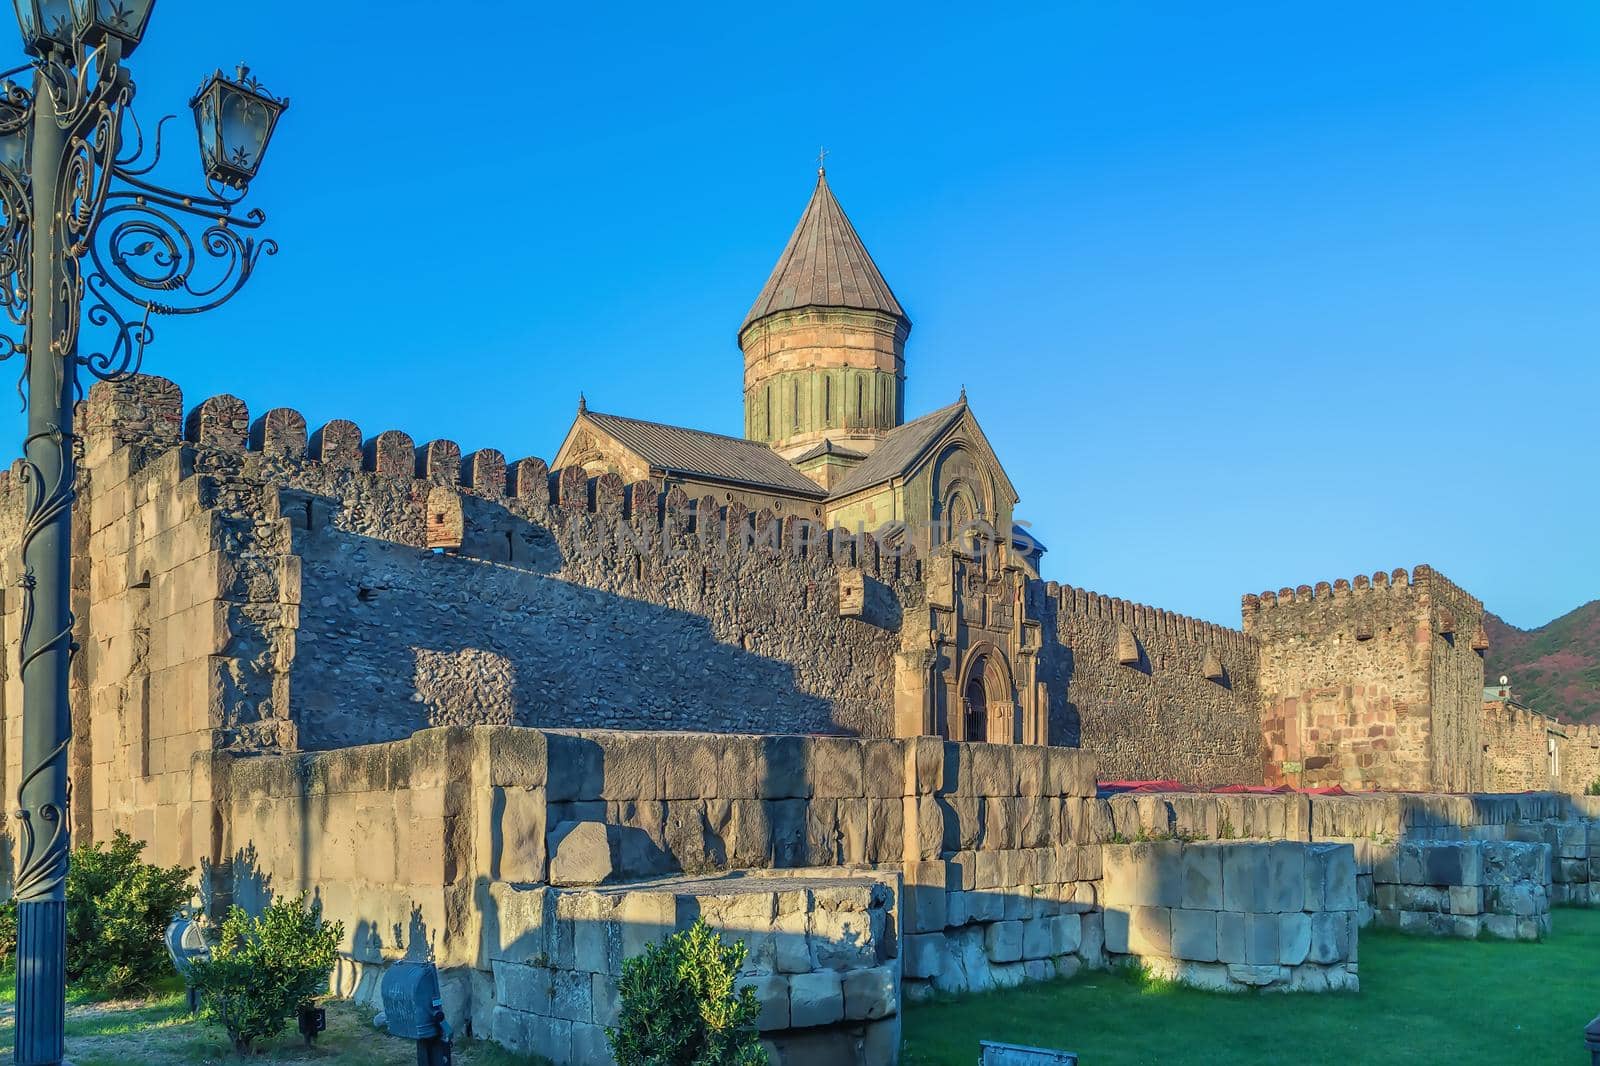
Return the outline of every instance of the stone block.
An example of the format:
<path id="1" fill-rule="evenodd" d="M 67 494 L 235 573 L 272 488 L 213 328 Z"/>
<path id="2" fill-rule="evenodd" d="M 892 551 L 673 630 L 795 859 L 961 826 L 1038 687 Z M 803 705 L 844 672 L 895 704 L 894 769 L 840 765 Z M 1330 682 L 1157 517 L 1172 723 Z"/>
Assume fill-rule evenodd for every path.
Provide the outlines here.
<path id="1" fill-rule="evenodd" d="M 1062 955 L 1077 952 L 1083 942 L 1084 916 L 1078 913 L 1063 913 L 1047 919 L 1050 923 L 1052 939 L 1052 955 Z"/>
<path id="2" fill-rule="evenodd" d="M 1186 908 L 1172 911 L 1172 922 L 1171 953 L 1173 957 L 1198 962 L 1209 963 L 1218 961 L 1218 913 L 1212 910 L 1191 910 Z"/>
<path id="3" fill-rule="evenodd" d="M 941 933 L 908 935 L 903 938 L 902 959 L 905 975 L 910 978 L 927 979 L 935 977 L 941 973 L 947 952 L 946 937 Z"/>
<path id="4" fill-rule="evenodd" d="M 1170 956 L 1172 952 L 1172 909 L 1164 907 L 1135 907 L 1130 910 L 1128 940 L 1130 954 L 1145 956 Z"/>
<path id="5" fill-rule="evenodd" d="M 1106 906 L 1147 906 L 1172 907 L 1181 905 L 1185 888 L 1184 847 L 1178 840 L 1117 845 L 1106 845 L 1102 850 Z"/>
<path id="6" fill-rule="evenodd" d="M 1023 937 L 1022 956 L 1023 960 L 1035 960 L 1048 958 L 1059 953 L 1055 950 L 1054 919 L 1047 917 L 1033 917 L 1022 922 Z"/>
<path id="7" fill-rule="evenodd" d="M 947 924 L 949 891 L 945 882 L 949 872 L 943 862 L 906 863 L 902 899 L 904 903 L 902 918 L 906 934 L 941 932 Z"/>
<path id="8" fill-rule="evenodd" d="M 551 885 L 566 886 L 590 886 L 605 883 L 616 872 L 610 832 L 604 822 L 584 821 L 559 824 L 552 836 L 552 853 L 549 876 Z"/>
<path id="9" fill-rule="evenodd" d="M 548 1014 L 551 997 L 551 971 L 543 965 L 525 965 L 496 960 L 492 964 L 492 970 L 495 1002 L 518 1011 Z"/>
<path id="10" fill-rule="evenodd" d="M 528 1030 L 528 1020 L 530 1016 L 524 1012 L 506 1006 L 495 1006 L 491 1014 L 491 1029 L 487 1035 L 495 1042 L 516 1053 L 526 1053 L 530 1050 Z"/>
<path id="11" fill-rule="evenodd" d="M 571 1062 L 575 1064 L 604 1063 L 612 1061 L 611 1051 L 604 1027 L 594 1024 L 576 1022 L 572 1024 L 570 1037 L 572 1052 Z"/>
<path id="12" fill-rule="evenodd" d="M 806 770 L 811 795 L 818 798 L 859 799 L 865 795 L 863 779 L 864 762 L 861 742 L 855 739 L 819 737 L 808 739 L 808 763 Z"/>
<path id="13" fill-rule="evenodd" d="M 1183 887 L 1181 906 L 1189 910 L 1220 910 L 1223 905 L 1223 873 L 1222 860 L 1225 847 L 1190 845 L 1182 849 L 1182 875 Z"/>
<path id="14" fill-rule="evenodd" d="M 1299 912 L 1305 910 L 1305 845 L 1299 842 L 1279 841 L 1268 845 L 1266 897 L 1264 911 L 1280 913 Z"/>
<path id="15" fill-rule="evenodd" d="M 767 799 L 809 799 L 811 795 L 810 760 L 810 738 L 781 735 L 752 738 L 748 742 L 744 738 L 730 739 L 720 771 L 720 795 L 735 796 L 744 794 L 754 781 L 759 797 Z M 736 753 L 749 752 L 752 757 L 750 766 L 743 766 Z"/>
<path id="16" fill-rule="evenodd" d="M 1449 911 L 1455 915 L 1477 915 L 1482 912 L 1483 888 L 1475 885 L 1454 885 L 1449 887 Z"/>
<path id="17" fill-rule="evenodd" d="M 894 799 L 916 794 L 906 790 L 908 753 L 903 742 L 892 740 L 869 740 L 860 742 L 864 766 L 863 783 L 864 794 L 871 798 Z"/>
<path id="18" fill-rule="evenodd" d="M 873 927 L 873 913 L 865 910 L 839 910 L 816 907 L 809 916 L 809 938 L 812 952 L 818 966 L 841 971 L 871 966 L 876 960 L 877 941 Z"/>
<path id="19" fill-rule="evenodd" d="M 1268 845 L 1260 843 L 1237 843 L 1224 846 L 1222 862 L 1223 876 L 1223 910 L 1238 913 L 1261 912 L 1267 910 L 1269 876 Z"/>
<path id="20" fill-rule="evenodd" d="M 1238 984 L 1255 987 L 1265 987 L 1287 979 L 1288 973 L 1284 967 L 1273 964 L 1230 964 L 1227 968 L 1230 979 Z"/>
<path id="21" fill-rule="evenodd" d="M 898 991 L 895 973 L 891 966 L 879 966 L 846 973 L 842 982 L 845 1019 L 853 1021 L 874 1021 L 898 1012 Z"/>
<path id="22" fill-rule="evenodd" d="M 1424 846 L 1422 855 L 1424 883 L 1437 886 L 1478 885 L 1482 883 L 1481 845 L 1476 842 L 1432 842 Z"/>
<path id="23" fill-rule="evenodd" d="M 602 1026 L 615 1026 L 620 1016 L 620 994 L 616 977 L 609 974 L 596 973 L 591 976 L 591 999 L 594 1024 Z"/>
<path id="24" fill-rule="evenodd" d="M 1103 912 L 1103 922 L 1104 950 L 1114 954 L 1129 954 L 1130 912 L 1124 909 L 1108 909 Z"/>
<path id="25" fill-rule="evenodd" d="M 988 959 L 993 963 L 1007 963 L 1019 961 L 1023 956 L 1023 929 L 1021 921 L 995 921 L 985 928 L 985 949 Z"/>
<path id="26" fill-rule="evenodd" d="M 789 1000 L 790 1024 L 794 1029 L 828 1025 L 841 1021 L 844 1016 L 844 1000 L 842 979 L 836 971 L 821 971 L 795 974 L 789 980 Z"/>
<path id="27" fill-rule="evenodd" d="M 968 746 L 971 779 L 962 786 L 962 791 L 968 794 L 981 797 L 1014 797 L 1019 795 L 1014 753 L 1010 745 L 998 744 L 973 744 Z"/>
<path id="28" fill-rule="evenodd" d="M 1311 916 L 1303 912 L 1280 914 L 1279 919 L 1278 944 L 1278 962 L 1284 965 L 1297 966 L 1305 962 L 1310 952 L 1312 935 Z"/>
<path id="29" fill-rule="evenodd" d="M 605 779 L 602 747 L 590 738 L 574 733 L 545 732 L 548 763 L 548 797 L 551 803 L 601 800 Z"/>
<path id="30" fill-rule="evenodd" d="M 744 976 L 738 980 L 737 986 L 751 988 L 760 1007 L 756 1022 L 757 1030 L 764 1032 L 786 1029 L 790 1026 L 789 978 L 777 975 Z"/>
<path id="31" fill-rule="evenodd" d="M 1252 965 L 1276 965 L 1279 957 L 1280 916 L 1276 913 L 1244 914 L 1244 947 L 1245 963 Z"/>
<path id="32" fill-rule="evenodd" d="M 1308 961 L 1324 965 L 1344 961 L 1349 958 L 1351 945 L 1351 924 L 1346 912 L 1325 912 L 1310 914 L 1310 943 L 1307 955 Z"/>
<path id="33" fill-rule="evenodd" d="M 492 857 L 491 877 L 497 880 L 519 883 L 540 883 L 546 881 L 546 797 L 542 788 L 493 788 L 490 798 Z"/>
<path id="34" fill-rule="evenodd" d="M 591 1022 L 593 1017 L 592 1004 L 592 982 L 590 972 L 557 970 L 551 972 L 551 993 L 549 1013 L 551 1017 L 573 1022 Z"/>
<path id="35" fill-rule="evenodd" d="M 1107 924 L 1106 915 L 1113 913 L 1109 911 L 1096 911 L 1081 914 L 1081 941 L 1076 953 L 1090 965 L 1097 967 L 1103 965 L 1103 956 L 1107 948 L 1106 931 Z M 1126 931 L 1124 926 L 1124 946 L 1126 943 Z"/>
<path id="36" fill-rule="evenodd" d="M 990 889 L 963 893 L 968 919 L 979 923 L 1004 920 L 1008 894 L 998 889 Z"/>
<path id="37" fill-rule="evenodd" d="M 572 1021 L 551 1016 L 528 1015 L 526 1019 L 528 1044 L 527 1050 L 557 1064 L 570 1064 L 574 1062 L 572 1055 L 574 1025 Z"/>
<path id="38" fill-rule="evenodd" d="M 659 798 L 671 802 L 719 797 L 747 799 L 754 796 L 753 782 L 745 782 L 743 787 L 731 793 L 724 792 L 720 772 L 730 739 L 716 734 L 669 734 L 661 734 L 656 743 L 656 751 Z"/>

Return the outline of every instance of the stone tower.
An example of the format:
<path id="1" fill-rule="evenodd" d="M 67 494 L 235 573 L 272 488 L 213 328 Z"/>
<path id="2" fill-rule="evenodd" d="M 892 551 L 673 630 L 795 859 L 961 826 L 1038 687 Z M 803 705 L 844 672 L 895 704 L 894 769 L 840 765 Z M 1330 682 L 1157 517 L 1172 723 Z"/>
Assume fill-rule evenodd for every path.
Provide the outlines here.
<path id="1" fill-rule="evenodd" d="M 791 462 L 820 447 L 847 459 L 860 459 L 903 421 L 904 345 L 912 325 L 839 205 L 820 167 L 814 193 L 778 262 L 740 330 L 738 340 L 745 359 L 745 438 L 766 443 Z"/>

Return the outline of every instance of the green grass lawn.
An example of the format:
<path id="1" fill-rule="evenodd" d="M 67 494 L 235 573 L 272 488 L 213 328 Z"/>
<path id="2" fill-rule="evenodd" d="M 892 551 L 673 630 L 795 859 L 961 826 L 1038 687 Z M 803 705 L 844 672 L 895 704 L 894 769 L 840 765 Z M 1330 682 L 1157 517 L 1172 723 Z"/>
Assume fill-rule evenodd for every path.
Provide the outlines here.
<path id="1" fill-rule="evenodd" d="M 78 992 L 68 993 L 67 1056 L 73 1066 L 133 1066 L 148 1063 L 189 1064 L 193 1066 L 234 1066 L 241 1063 L 282 1064 L 336 1063 L 347 1066 L 415 1066 L 415 1044 L 387 1036 L 371 1027 L 372 1012 L 345 1001 L 327 1001 L 328 1030 L 309 1048 L 291 1025 L 285 1034 L 262 1045 L 260 1053 L 243 1059 L 234 1054 L 224 1031 L 188 1015 L 182 982 L 174 976 L 146 1000 L 105 1002 Z M 493 1044 L 457 1041 L 455 1061 L 461 1066 L 542 1066 L 545 1060 L 512 1054 Z M 0 1020 L 0 1058 L 9 1061 L 13 1038 L 14 975 L 0 976 L 0 999 L 5 1011 Z"/>
<path id="2" fill-rule="evenodd" d="M 1335 994 L 1214 994 L 1173 987 L 1143 987 L 1132 975 L 1086 972 L 1072 980 L 908 1008 L 904 1018 L 904 1066 L 972 1066 L 982 1038 L 1079 1052 L 1085 1066 L 1246 1066 L 1288 1064 L 1311 1066 L 1410 1066 L 1469 1062 L 1537 1066 L 1589 1066 L 1582 1030 L 1600 1011 L 1600 910 L 1556 910 L 1552 938 L 1537 944 L 1433 939 L 1367 931 L 1360 942 L 1360 992 Z"/>

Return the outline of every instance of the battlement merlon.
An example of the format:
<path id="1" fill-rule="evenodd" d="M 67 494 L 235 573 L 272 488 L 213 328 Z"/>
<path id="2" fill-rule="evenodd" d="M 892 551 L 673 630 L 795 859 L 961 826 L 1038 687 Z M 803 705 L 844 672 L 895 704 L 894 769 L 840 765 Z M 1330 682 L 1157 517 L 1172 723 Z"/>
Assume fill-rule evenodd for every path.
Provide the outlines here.
<path id="1" fill-rule="evenodd" d="M 1419 564 L 1409 573 L 1403 568 L 1333 581 L 1244 595 L 1240 605 L 1245 632 L 1259 637 L 1259 629 L 1270 622 L 1280 627 L 1294 618 L 1325 618 L 1342 605 L 1357 611 L 1387 604 L 1393 609 L 1423 614 L 1436 632 L 1452 634 L 1459 630 L 1471 637 L 1474 650 L 1487 650 L 1487 637 L 1483 626 L 1484 604 L 1427 564 Z"/>
<path id="2" fill-rule="evenodd" d="M 1159 633 L 1192 642 L 1208 642 L 1229 648 L 1246 649 L 1251 640 L 1244 632 L 1151 606 L 1140 604 L 1051 581 L 1045 583 L 1047 596 L 1064 616 L 1108 619 L 1128 625 L 1138 632 Z"/>
<path id="3" fill-rule="evenodd" d="M 306 418 L 291 408 L 274 408 L 252 421 L 244 401 L 226 394 L 205 399 L 184 414 L 181 389 L 168 379 L 143 374 L 121 382 L 97 382 L 80 408 L 91 468 L 126 447 L 143 450 L 142 463 L 183 445 L 260 458 L 267 464 L 318 464 L 321 468 L 452 487 L 469 497 L 527 504 L 553 522 L 565 522 L 589 515 L 656 532 L 694 533 L 693 543 L 709 550 L 764 549 L 830 560 L 836 566 L 861 569 L 869 576 L 891 580 L 920 573 L 920 561 L 908 545 L 892 552 L 871 533 L 827 529 L 795 515 L 778 515 L 766 507 L 753 512 L 737 501 L 722 505 L 709 495 L 691 499 L 677 486 L 665 493 L 652 480 L 627 484 L 615 472 L 592 476 L 580 466 L 551 470 L 542 458 L 530 457 L 508 464 L 502 452 L 491 447 L 463 455 L 455 441 L 435 440 L 419 445 L 404 431 L 388 430 L 366 439 L 355 422 L 335 418 L 308 435 Z M 424 546 L 420 507 L 416 546 Z"/>

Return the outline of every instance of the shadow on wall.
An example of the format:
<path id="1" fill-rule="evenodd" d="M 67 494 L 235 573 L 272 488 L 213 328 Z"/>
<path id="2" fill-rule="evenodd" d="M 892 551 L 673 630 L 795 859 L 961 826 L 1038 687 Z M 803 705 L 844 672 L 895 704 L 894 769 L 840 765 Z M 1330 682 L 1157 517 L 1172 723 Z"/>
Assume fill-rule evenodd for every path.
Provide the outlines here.
<path id="1" fill-rule="evenodd" d="M 649 564 L 680 567 L 678 604 L 667 606 L 563 580 L 552 575 L 567 565 L 549 531 L 482 500 L 474 505 L 496 510 L 494 523 L 474 521 L 499 555 L 486 558 L 440 554 L 322 526 L 295 545 L 302 554 L 301 604 L 290 699 L 303 747 L 314 750 L 403 739 L 418 729 L 445 725 L 500 724 L 538 727 L 680 729 L 740 732 L 785 731 L 851 733 L 837 724 L 833 702 L 800 690 L 792 665 L 745 649 L 751 633 L 760 631 L 757 612 L 706 597 L 700 562 L 684 559 Z M 746 633 L 742 643 L 717 638 L 712 618 L 724 633 Z M 806 633 L 787 637 L 767 629 L 762 638 L 803 642 Z"/>

